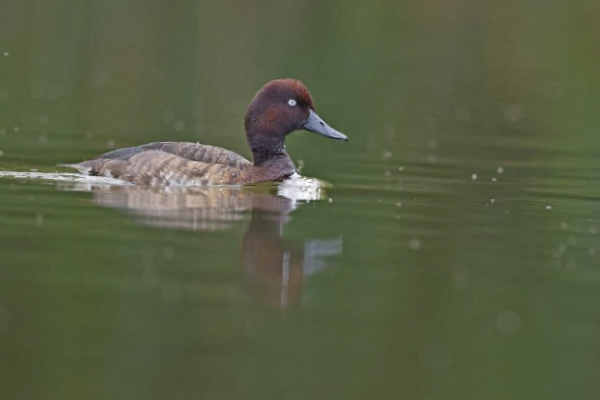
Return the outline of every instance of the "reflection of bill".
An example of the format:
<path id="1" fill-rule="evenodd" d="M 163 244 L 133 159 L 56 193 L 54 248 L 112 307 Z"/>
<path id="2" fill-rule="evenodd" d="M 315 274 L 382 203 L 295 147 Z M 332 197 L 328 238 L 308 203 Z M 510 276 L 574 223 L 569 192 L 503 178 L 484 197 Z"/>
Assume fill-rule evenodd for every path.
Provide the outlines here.
<path id="1" fill-rule="evenodd" d="M 236 187 L 151 187 L 74 184 L 63 185 L 63 189 L 89 191 L 94 192 L 94 201 L 103 206 L 125 210 L 134 214 L 145 224 L 153 226 L 189 230 L 223 230 L 242 220 L 250 220 L 241 244 L 241 256 L 248 278 L 253 297 L 261 301 L 284 308 L 301 300 L 303 284 L 308 277 L 332 265 L 331 257 L 342 254 L 342 238 L 328 239 L 310 239 L 303 241 L 293 241 L 282 238 L 283 228 L 290 219 L 290 213 L 306 201 L 318 201 L 324 198 L 323 183 L 317 180 L 298 177 L 277 185 L 277 195 L 271 195 L 272 185 L 252 188 Z"/>

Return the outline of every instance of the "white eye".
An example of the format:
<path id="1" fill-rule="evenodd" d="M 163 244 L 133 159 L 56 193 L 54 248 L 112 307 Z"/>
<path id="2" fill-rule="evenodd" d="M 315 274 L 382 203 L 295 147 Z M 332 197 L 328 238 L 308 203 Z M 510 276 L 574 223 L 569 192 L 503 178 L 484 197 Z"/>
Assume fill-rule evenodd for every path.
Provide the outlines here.
<path id="1" fill-rule="evenodd" d="M 291 106 L 296 106 L 297 102 L 295 101 L 297 100 L 292 99 L 288 100 L 288 105 Z"/>

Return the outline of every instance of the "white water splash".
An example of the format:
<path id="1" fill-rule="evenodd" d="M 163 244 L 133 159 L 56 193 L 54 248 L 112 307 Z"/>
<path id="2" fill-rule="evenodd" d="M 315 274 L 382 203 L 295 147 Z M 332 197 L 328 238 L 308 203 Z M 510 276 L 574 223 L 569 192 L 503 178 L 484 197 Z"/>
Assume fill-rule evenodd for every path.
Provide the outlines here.
<path id="1" fill-rule="evenodd" d="M 277 195 L 298 201 L 311 201 L 320 200 L 325 197 L 324 188 L 330 185 L 329 184 L 314 178 L 310 178 L 304 177 L 298 174 L 294 174 L 288 179 L 279 184 L 277 191 Z"/>
<path id="2" fill-rule="evenodd" d="M 63 182 L 77 184 L 102 185 L 132 185 L 124 181 L 112 178 L 93 176 L 89 176 L 76 173 L 48 173 L 33 171 L 29 172 L 13 171 L 0 171 L 0 178 L 27 179 L 32 179 L 43 180 L 53 182 Z"/>

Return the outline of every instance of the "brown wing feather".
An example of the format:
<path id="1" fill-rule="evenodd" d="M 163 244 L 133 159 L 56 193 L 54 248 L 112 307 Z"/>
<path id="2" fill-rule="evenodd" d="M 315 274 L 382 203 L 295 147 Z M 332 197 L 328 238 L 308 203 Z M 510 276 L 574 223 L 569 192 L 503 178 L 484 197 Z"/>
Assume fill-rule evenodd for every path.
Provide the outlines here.
<path id="1" fill-rule="evenodd" d="M 190 143 L 158 142 L 141 146 L 116 150 L 102 155 L 93 160 L 80 163 L 71 166 L 80 170 L 87 169 L 91 175 L 96 175 L 113 177 L 137 184 L 164 185 L 168 184 L 189 185 L 233 185 L 247 183 L 250 177 L 252 164 L 244 158 L 228 150 L 217 147 Z"/>
<path id="2" fill-rule="evenodd" d="M 220 147 L 198 144 L 200 143 L 182 142 L 155 142 L 144 145 L 115 150 L 96 157 L 96 159 L 118 159 L 125 160 L 137 154 L 148 151 L 161 151 L 179 156 L 189 160 L 207 163 L 228 164 L 236 164 L 249 162 L 245 158 L 233 152 Z"/>

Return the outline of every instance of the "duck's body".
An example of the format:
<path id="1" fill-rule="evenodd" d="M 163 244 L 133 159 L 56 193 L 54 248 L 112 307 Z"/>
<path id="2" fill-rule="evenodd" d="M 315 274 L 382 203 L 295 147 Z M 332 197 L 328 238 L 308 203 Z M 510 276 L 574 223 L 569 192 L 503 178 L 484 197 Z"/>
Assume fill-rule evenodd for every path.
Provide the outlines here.
<path id="1" fill-rule="evenodd" d="M 90 175 L 112 177 L 140 185 L 234 185 L 251 184 L 266 181 L 275 181 L 284 179 L 292 175 L 295 171 L 295 166 L 287 154 L 275 158 L 271 158 L 260 166 L 256 166 L 245 158 L 231 151 L 218 147 L 185 142 L 156 142 L 140 146 L 115 150 L 100 156 L 92 160 L 70 166 Z"/>
<path id="2" fill-rule="evenodd" d="M 185 142 L 156 142 L 140 146 L 115 150 L 102 155 L 93 160 L 65 165 L 91 175 L 112 177 L 139 185 L 241 185 L 283 180 L 295 173 L 295 167 L 285 148 L 285 136 L 295 130 L 303 129 L 315 132 L 334 139 L 347 140 L 346 136 L 329 127 L 314 111 L 314 106 L 308 90 L 298 80 L 284 79 L 271 82 L 258 92 L 248 108 L 245 119 L 247 139 L 253 153 L 253 162 L 231 151 L 218 147 Z"/>

